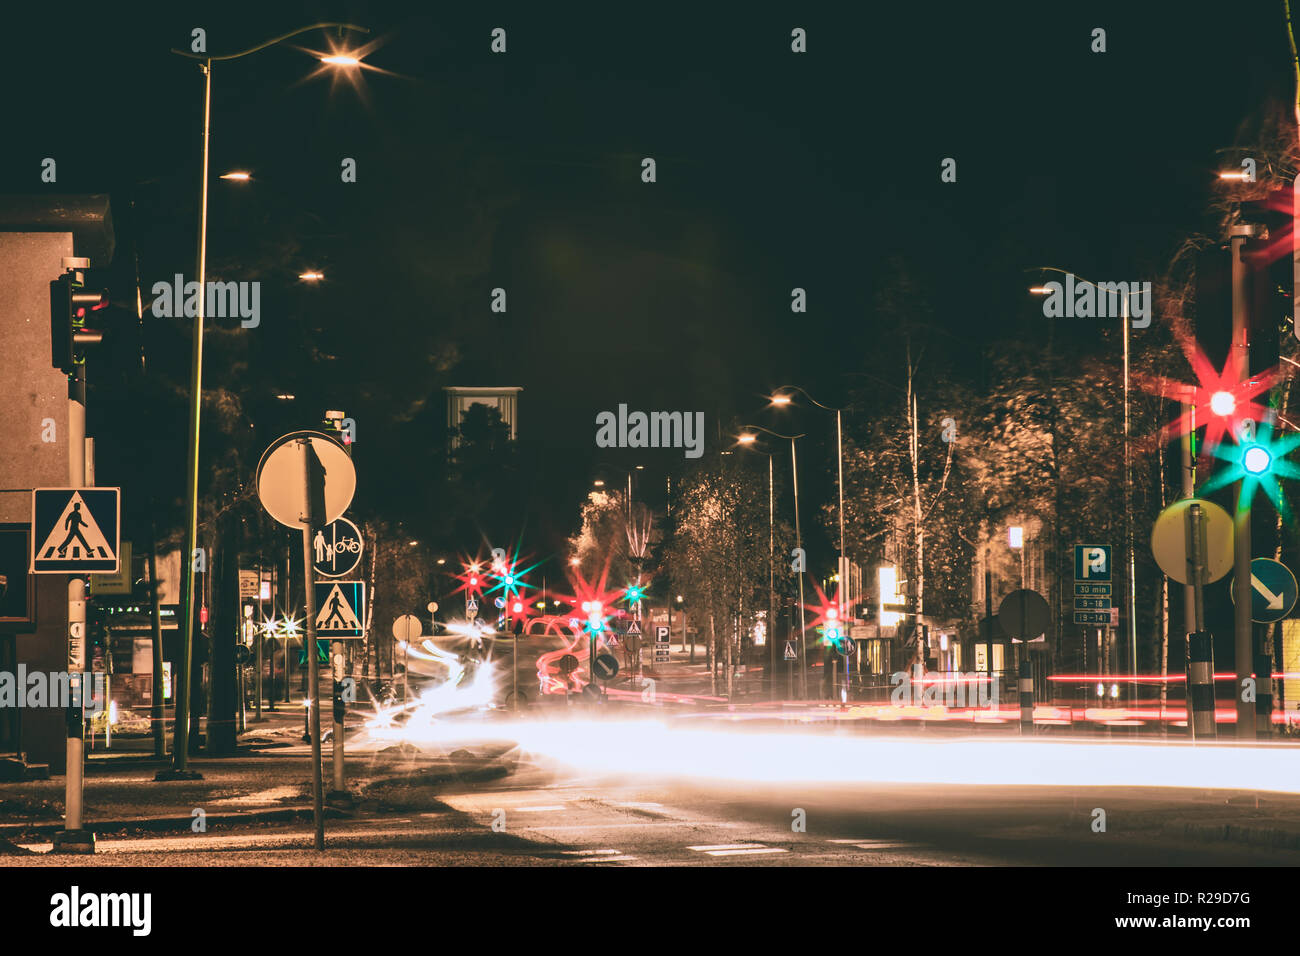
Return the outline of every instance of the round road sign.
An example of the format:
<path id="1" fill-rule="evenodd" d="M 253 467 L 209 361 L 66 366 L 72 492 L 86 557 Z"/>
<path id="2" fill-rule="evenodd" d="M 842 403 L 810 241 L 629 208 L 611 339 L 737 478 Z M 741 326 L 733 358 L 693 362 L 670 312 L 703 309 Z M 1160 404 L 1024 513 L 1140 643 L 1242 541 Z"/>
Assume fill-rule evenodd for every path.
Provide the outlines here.
<path id="1" fill-rule="evenodd" d="M 606 653 L 602 653 L 596 656 L 593 666 L 593 670 L 596 677 L 607 681 L 613 678 L 617 674 L 619 667 L 617 659 L 613 655 Z"/>
<path id="2" fill-rule="evenodd" d="M 321 527 L 340 518 L 352 501 L 356 483 L 355 468 L 343 445 L 324 433 L 312 431 L 298 431 L 283 436 L 270 445 L 258 464 L 256 481 L 259 497 L 266 511 L 278 522 L 292 528 L 303 528 L 306 508 L 307 466 L 321 473 L 324 514 L 312 514 L 313 526 Z"/>
<path id="3" fill-rule="evenodd" d="M 566 676 L 570 675 L 578 668 L 579 664 L 578 658 L 572 654 L 566 653 L 559 658 L 557 662 L 560 672 Z"/>
<path id="4" fill-rule="evenodd" d="M 313 566 L 318 574 L 328 577 L 337 577 L 349 575 L 360 563 L 362 551 L 362 535 L 357 526 L 347 518 L 341 517 L 317 529 L 313 537 Z"/>
<path id="5" fill-rule="evenodd" d="M 1296 603 L 1298 592 L 1296 578 L 1286 566 L 1280 562 L 1270 558 L 1254 558 L 1251 563 L 1251 574 L 1252 620 L 1258 623 L 1272 623 L 1287 617 Z M 1230 596 L 1235 605 L 1235 578 L 1230 588 Z"/>
<path id="6" fill-rule="evenodd" d="M 392 624 L 392 634 L 398 641 L 409 642 L 420 637 L 422 633 L 421 621 L 416 616 L 408 614 L 397 618 Z"/>
<path id="7" fill-rule="evenodd" d="M 1023 641 L 1044 634 L 1050 624 L 1050 609 L 1046 600 L 1035 591 L 1027 589 L 1018 589 L 1009 593 L 1001 602 L 997 615 L 999 624 L 1014 639 Z"/>
<path id="8" fill-rule="evenodd" d="M 1220 580 L 1232 570 L 1234 531 L 1232 519 L 1226 511 L 1215 503 L 1204 499 L 1188 498 L 1173 503 L 1162 511 L 1155 522 L 1151 537 L 1152 552 L 1161 570 L 1175 581 L 1185 584 L 1193 583 L 1188 550 L 1189 520 L 1188 510 L 1193 505 L 1201 505 L 1202 546 L 1202 558 L 1206 574 L 1203 583 L 1210 583 Z"/>

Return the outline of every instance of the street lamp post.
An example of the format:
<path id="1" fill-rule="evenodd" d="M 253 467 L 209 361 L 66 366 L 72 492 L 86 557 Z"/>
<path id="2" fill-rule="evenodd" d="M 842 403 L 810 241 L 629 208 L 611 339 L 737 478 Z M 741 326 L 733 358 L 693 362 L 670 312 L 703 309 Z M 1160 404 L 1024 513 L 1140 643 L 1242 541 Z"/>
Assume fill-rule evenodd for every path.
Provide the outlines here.
<path id="1" fill-rule="evenodd" d="M 806 436 L 802 433 L 794 436 L 785 435 L 758 425 L 745 425 L 741 428 L 749 428 L 764 432 L 775 437 L 790 441 L 791 453 L 796 535 L 796 548 L 799 553 L 802 569 L 806 564 L 806 558 L 803 554 L 798 499 L 797 458 L 795 440 Z M 803 581 L 804 571 L 800 570 L 798 574 L 799 604 L 799 644 L 800 698 L 807 700 L 806 679 L 807 659 L 806 655 L 804 589 Z M 740 441 L 745 445 L 754 442 L 754 436 L 741 435 Z"/>
<path id="2" fill-rule="evenodd" d="M 217 56 L 173 49 L 175 54 L 199 61 L 204 77 L 203 124 L 199 223 L 197 253 L 197 279 L 199 291 L 193 337 L 187 445 L 186 524 L 185 548 L 182 554 L 182 657 L 175 708 L 175 733 L 172 769 L 158 773 L 158 779 L 195 779 L 199 776 L 187 769 L 189 732 L 190 670 L 192 662 L 194 584 L 194 556 L 197 545 L 198 485 L 203 342 L 206 299 L 206 241 L 210 140 L 211 75 L 213 62 L 238 59 L 279 43 L 296 35 L 315 29 L 334 27 L 369 33 L 365 28 L 346 23 L 324 22 L 294 30 L 239 53 Z"/>
<path id="3" fill-rule="evenodd" d="M 774 540 L 774 485 L 773 478 L 774 460 L 771 453 L 765 453 L 769 459 L 768 477 L 769 493 L 769 601 L 766 638 L 769 646 L 769 691 L 772 700 L 777 698 L 776 663 L 776 647 L 774 623 L 775 611 L 774 572 L 775 561 Z M 741 444 L 753 445 L 754 436 L 741 436 Z"/>
<path id="4" fill-rule="evenodd" d="M 790 405 L 791 401 L 790 396 L 782 393 L 792 390 L 800 392 L 810 401 L 822 409 L 835 412 L 836 417 L 837 441 L 839 536 L 839 558 L 837 570 L 840 576 L 841 589 L 846 588 L 848 583 L 845 543 L 843 452 L 842 435 L 842 409 L 822 404 L 815 399 L 802 387 L 795 385 L 783 386 L 774 393 L 771 400 L 773 404 L 780 406 Z"/>

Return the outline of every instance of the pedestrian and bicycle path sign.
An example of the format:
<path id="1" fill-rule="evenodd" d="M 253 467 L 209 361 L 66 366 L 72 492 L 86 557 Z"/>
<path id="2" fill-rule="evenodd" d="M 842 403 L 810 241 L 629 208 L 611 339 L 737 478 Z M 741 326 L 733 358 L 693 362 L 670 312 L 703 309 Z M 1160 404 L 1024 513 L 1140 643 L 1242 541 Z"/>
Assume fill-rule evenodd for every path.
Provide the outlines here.
<path id="1" fill-rule="evenodd" d="M 120 541 L 120 488 L 39 488 L 32 491 L 32 542 L 31 573 L 117 573 L 119 569 Z"/>

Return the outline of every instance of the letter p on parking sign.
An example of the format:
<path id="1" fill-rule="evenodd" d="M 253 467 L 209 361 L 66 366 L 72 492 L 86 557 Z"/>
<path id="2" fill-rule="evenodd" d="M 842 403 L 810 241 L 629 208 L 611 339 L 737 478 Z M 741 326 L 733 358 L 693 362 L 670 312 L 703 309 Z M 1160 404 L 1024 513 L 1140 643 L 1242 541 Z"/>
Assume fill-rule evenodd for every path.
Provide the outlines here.
<path id="1" fill-rule="evenodd" d="M 1079 581 L 1092 581 L 1107 582 L 1111 580 L 1111 546 L 1082 544 L 1074 546 L 1075 579 Z"/>

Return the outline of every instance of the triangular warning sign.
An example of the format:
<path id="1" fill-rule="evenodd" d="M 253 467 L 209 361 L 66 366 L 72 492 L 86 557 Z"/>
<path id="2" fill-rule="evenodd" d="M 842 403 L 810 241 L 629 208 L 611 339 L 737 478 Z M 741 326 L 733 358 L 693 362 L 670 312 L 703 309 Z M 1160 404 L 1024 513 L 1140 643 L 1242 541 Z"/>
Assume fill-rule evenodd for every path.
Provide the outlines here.
<path id="1" fill-rule="evenodd" d="M 613 647 L 619 646 L 616 634 L 612 631 L 604 638 L 606 645 Z"/>
<path id="2" fill-rule="evenodd" d="M 81 561 L 88 562 L 117 561 L 112 545 L 103 533 L 86 503 L 79 492 L 74 491 L 44 542 L 36 553 L 37 560 L 53 559 L 72 562 Z"/>
<path id="3" fill-rule="evenodd" d="M 638 621 L 634 620 L 629 624 L 626 632 L 628 636 L 640 636 L 642 633 L 641 625 Z"/>
<path id="4" fill-rule="evenodd" d="M 466 605 L 466 609 L 470 611 L 477 611 L 479 607 L 478 602 L 472 598 L 467 601 Z"/>
<path id="5" fill-rule="evenodd" d="M 347 630 L 358 630 L 362 628 L 354 610 L 338 584 L 334 584 L 328 596 L 318 611 L 315 624 L 318 631 Z"/>
<path id="6" fill-rule="evenodd" d="M 795 660 L 797 656 L 792 641 L 787 641 L 785 644 L 784 659 L 788 661 L 791 660 Z"/>

